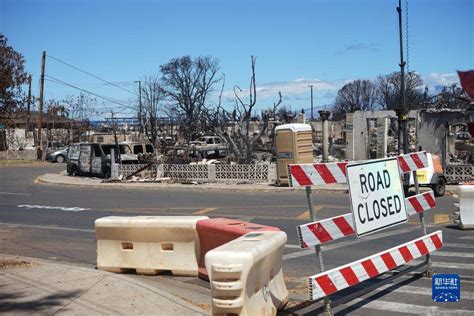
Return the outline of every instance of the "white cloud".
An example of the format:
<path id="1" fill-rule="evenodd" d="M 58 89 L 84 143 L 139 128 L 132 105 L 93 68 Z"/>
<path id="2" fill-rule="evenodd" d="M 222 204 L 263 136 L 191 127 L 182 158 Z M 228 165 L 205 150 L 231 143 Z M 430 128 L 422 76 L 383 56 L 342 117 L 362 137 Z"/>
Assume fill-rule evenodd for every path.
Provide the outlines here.
<path id="1" fill-rule="evenodd" d="M 316 93 L 320 91 L 326 92 L 328 91 L 337 90 L 337 86 L 329 82 L 316 79 L 311 79 L 299 78 L 292 81 L 257 84 L 257 100 L 277 100 L 278 96 L 278 92 L 281 92 L 283 97 L 286 99 L 292 99 L 301 100 L 310 98 L 310 85 L 313 85 L 313 93 Z M 234 93 L 231 89 L 223 92 L 223 98 L 228 101 L 234 100 Z M 248 99 L 249 92 L 248 88 L 244 89 L 241 86 L 242 91 L 237 90 L 238 95 L 244 100 Z"/>
<path id="2" fill-rule="evenodd" d="M 430 87 L 441 86 L 449 86 L 454 83 L 460 84 L 459 83 L 459 79 L 457 74 L 455 73 L 443 74 L 435 72 L 433 72 L 428 75 L 422 77 L 424 84 Z"/>

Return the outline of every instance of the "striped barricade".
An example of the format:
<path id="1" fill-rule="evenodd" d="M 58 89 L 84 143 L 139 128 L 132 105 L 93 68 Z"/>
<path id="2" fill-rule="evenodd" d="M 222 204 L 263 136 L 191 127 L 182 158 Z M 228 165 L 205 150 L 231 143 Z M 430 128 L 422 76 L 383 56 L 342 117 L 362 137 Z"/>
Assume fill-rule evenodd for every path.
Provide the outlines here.
<path id="1" fill-rule="evenodd" d="M 341 183 L 342 184 L 347 183 L 346 174 L 346 167 L 350 162 L 338 162 L 336 163 L 320 163 L 298 164 L 291 164 L 288 166 L 289 182 L 290 187 L 299 187 Z M 414 171 L 428 167 L 428 161 L 426 151 L 397 156 L 399 164 L 400 173 L 405 173 Z"/>
<path id="2" fill-rule="evenodd" d="M 326 219 L 301 225 L 297 227 L 298 236 L 301 248 L 307 248 L 349 236 L 355 234 L 353 220 L 351 212 L 346 214 Z M 408 216 L 412 216 L 436 207 L 436 202 L 433 191 L 423 193 L 405 199 Z"/>
<path id="3" fill-rule="evenodd" d="M 432 251 L 442 248 L 442 235 L 441 231 L 426 235 L 426 231 L 423 219 L 423 212 L 436 207 L 436 202 L 432 191 L 420 194 L 416 183 L 417 195 L 405 199 L 405 208 L 408 216 L 419 214 L 424 236 L 399 246 L 348 264 L 328 271 L 324 271 L 321 244 L 356 234 L 353 214 L 349 213 L 322 220 L 316 220 L 316 216 L 312 214 L 313 222 L 298 226 L 297 231 L 301 248 L 315 247 L 316 256 L 319 261 L 319 273 L 309 278 L 309 292 L 310 300 L 316 300 L 324 297 L 324 310 L 330 314 L 331 307 L 329 295 L 394 269 L 412 260 L 424 256 L 428 256 L 425 264 L 427 276 L 432 273 L 429 255 Z M 310 212 L 314 209 L 311 194 L 311 187 L 316 185 L 343 184 L 348 182 L 347 167 L 351 162 L 331 163 L 293 164 L 288 165 L 289 183 L 291 187 L 305 187 Z M 428 158 L 425 151 L 396 156 L 400 175 L 428 167 Z M 354 297 L 370 291 L 370 287 L 352 293 L 350 297 Z M 404 269 L 399 275 L 407 274 L 411 269 Z M 372 160 L 363 164 L 371 164 Z M 357 166 L 362 165 L 358 161 Z"/>
<path id="4" fill-rule="evenodd" d="M 443 247 L 442 231 L 437 231 L 401 245 L 382 252 L 351 263 L 309 277 L 309 300 L 316 300 L 357 284 L 391 270 L 415 259 L 426 255 Z"/>
<path id="5" fill-rule="evenodd" d="M 286 233 L 279 231 L 263 231 L 246 234 L 206 253 L 205 260 L 205 265 L 209 275 L 212 297 L 212 315 L 276 315 L 278 309 L 282 308 L 288 301 L 288 292 L 283 278 L 282 265 L 282 257 L 287 239 Z"/>

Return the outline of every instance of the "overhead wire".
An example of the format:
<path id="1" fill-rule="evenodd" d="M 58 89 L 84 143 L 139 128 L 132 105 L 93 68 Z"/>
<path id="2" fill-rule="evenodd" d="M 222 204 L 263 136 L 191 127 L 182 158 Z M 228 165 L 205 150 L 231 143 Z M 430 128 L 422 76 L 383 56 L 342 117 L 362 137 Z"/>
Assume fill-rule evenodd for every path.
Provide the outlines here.
<path id="1" fill-rule="evenodd" d="M 104 82 L 115 87 L 132 94 L 138 97 L 138 94 L 122 87 L 121 87 L 118 85 L 105 79 L 99 77 L 71 64 L 61 60 L 60 59 L 50 55 L 46 55 L 47 57 L 52 59 L 56 61 L 72 68 L 85 74 L 95 78 Z"/>
<path id="2" fill-rule="evenodd" d="M 78 90 L 83 92 L 94 96 L 109 102 L 112 103 L 122 106 L 123 107 L 116 109 L 115 107 L 114 110 L 118 110 L 120 112 L 126 109 L 133 109 L 135 108 L 131 106 L 114 99 L 95 93 L 66 82 L 51 76 L 47 75 L 45 75 L 48 81 L 67 86 Z"/>

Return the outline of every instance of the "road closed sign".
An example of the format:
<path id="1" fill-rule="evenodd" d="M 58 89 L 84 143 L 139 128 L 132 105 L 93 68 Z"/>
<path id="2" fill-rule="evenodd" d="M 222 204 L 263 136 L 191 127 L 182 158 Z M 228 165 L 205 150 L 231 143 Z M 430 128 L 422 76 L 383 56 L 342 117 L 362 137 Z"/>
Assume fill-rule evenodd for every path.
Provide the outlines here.
<path id="1" fill-rule="evenodd" d="M 347 165 L 347 177 L 349 188 L 353 218 L 355 226 L 356 235 L 360 237 L 406 222 L 408 218 L 406 211 L 402 184 L 399 169 L 397 158 L 387 158 L 389 159 L 375 160 L 357 164 L 351 164 Z"/>

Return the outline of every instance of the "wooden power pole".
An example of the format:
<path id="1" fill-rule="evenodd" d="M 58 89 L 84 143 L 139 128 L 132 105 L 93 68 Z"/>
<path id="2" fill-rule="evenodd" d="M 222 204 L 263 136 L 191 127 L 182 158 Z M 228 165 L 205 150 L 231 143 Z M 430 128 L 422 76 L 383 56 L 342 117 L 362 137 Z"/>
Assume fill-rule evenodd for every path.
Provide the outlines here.
<path id="1" fill-rule="evenodd" d="M 32 78 L 30 74 L 28 78 L 29 86 L 28 90 L 27 107 L 27 116 L 26 125 L 25 136 L 25 140 L 29 139 L 28 138 L 28 134 L 30 129 L 30 120 L 31 102 L 31 84 Z"/>
<path id="2" fill-rule="evenodd" d="M 36 145 L 37 147 L 37 159 L 40 160 L 42 159 L 42 150 L 41 146 L 42 138 L 42 124 L 43 120 L 42 119 L 43 107 L 44 85 L 45 67 L 46 51 L 43 51 L 42 58 L 41 70 L 40 87 L 39 105 L 37 121 L 38 129 Z"/>

